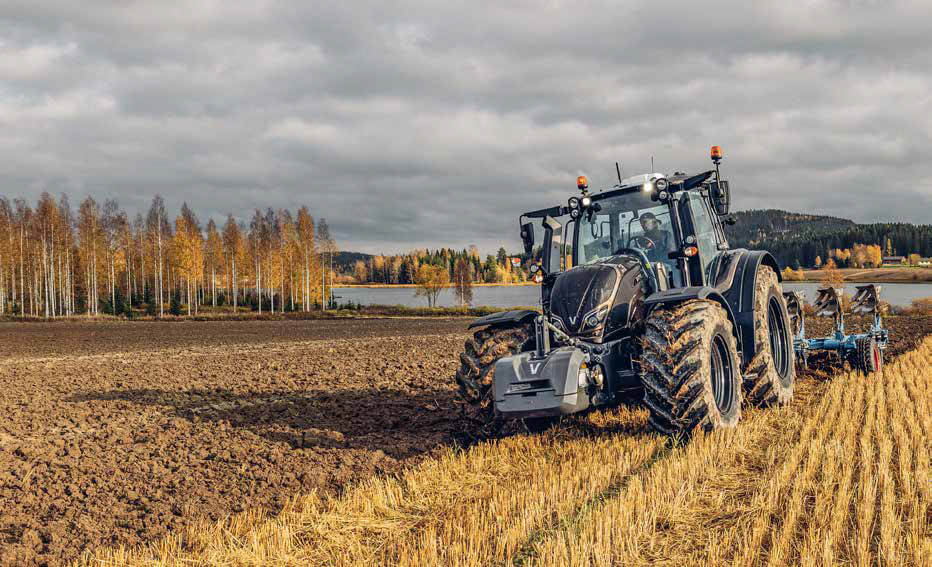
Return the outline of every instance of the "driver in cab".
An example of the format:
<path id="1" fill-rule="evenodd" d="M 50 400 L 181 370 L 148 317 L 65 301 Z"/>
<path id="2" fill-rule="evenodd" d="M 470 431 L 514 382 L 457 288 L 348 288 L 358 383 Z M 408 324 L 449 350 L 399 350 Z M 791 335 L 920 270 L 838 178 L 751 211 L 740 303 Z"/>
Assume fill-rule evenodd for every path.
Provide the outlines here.
<path id="1" fill-rule="evenodd" d="M 661 222 L 657 219 L 653 213 L 645 212 L 638 218 L 643 231 L 642 238 L 637 238 L 637 243 L 646 253 L 650 261 L 668 261 L 667 254 L 670 249 L 670 244 L 672 237 L 671 233 L 660 228 Z"/>

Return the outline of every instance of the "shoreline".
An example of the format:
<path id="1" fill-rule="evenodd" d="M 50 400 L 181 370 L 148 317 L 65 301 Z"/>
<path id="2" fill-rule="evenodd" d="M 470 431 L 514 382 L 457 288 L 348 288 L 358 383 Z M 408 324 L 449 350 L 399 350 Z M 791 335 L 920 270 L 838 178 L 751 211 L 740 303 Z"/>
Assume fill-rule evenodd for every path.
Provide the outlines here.
<path id="1" fill-rule="evenodd" d="M 371 288 L 375 289 L 386 288 L 409 288 L 413 289 L 419 286 L 416 284 L 383 284 L 379 283 L 365 284 L 340 284 L 334 283 L 332 286 L 333 289 L 347 288 Z M 520 283 L 473 283 L 471 287 L 520 287 L 539 286 L 540 284 L 533 282 L 522 282 Z M 452 289 L 452 284 L 449 289 Z"/>
<path id="2" fill-rule="evenodd" d="M 863 279 L 851 279 L 845 278 L 843 283 L 850 284 L 860 284 L 867 283 L 882 284 L 925 285 L 932 285 L 932 280 L 927 280 L 907 281 L 892 279 L 877 278 Z M 784 279 L 782 283 L 809 283 L 818 284 L 823 282 L 819 279 L 808 279 L 796 280 Z"/>
<path id="3" fill-rule="evenodd" d="M 932 279 L 908 280 L 892 278 L 877 278 L 845 277 L 843 282 L 848 283 L 905 284 L 932 284 Z M 395 288 L 414 289 L 418 287 L 416 284 L 334 284 L 332 289 L 391 289 Z M 541 285 L 533 282 L 508 284 L 489 283 L 473 284 L 473 287 L 526 287 L 537 286 Z M 821 283 L 821 278 L 807 278 L 800 280 L 783 279 L 788 283 Z"/>
<path id="4" fill-rule="evenodd" d="M 932 268 L 918 267 L 884 267 L 882 268 L 844 268 L 838 269 L 845 283 L 914 284 L 932 284 Z M 825 275 L 825 270 L 803 270 L 803 280 L 786 280 L 789 281 L 812 282 L 819 283 Z"/>

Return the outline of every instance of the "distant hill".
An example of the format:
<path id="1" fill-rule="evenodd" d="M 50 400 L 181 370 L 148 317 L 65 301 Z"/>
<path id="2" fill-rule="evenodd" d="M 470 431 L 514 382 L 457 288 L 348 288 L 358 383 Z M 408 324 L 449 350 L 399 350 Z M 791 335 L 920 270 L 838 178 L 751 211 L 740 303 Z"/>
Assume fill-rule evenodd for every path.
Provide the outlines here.
<path id="1" fill-rule="evenodd" d="M 915 225 L 907 223 L 881 223 L 859 224 L 847 219 L 828 216 L 812 215 L 771 209 L 745 211 L 734 213 L 737 223 L 725 228 L 732 248 L 766 249 L 773 253 L 781 265 L 793 267 L 809 267 L 814 265 L 817 256 L 826 261 L 828 250 L 850 248 L 856 244 L 876 244 L 886 251 L 888 243 L 894 256 L 915 253 L 925 257 L 932 255 L 932 225 Z"/>
<path id="2" fill-rule="evenodd" d="M 854 221 L 837 217 L 796 213 L 773 209 L 741 211 L 734 213 L 737 223 L 732 226 L 726 226 L 726 233 L 733 246 L 752 247 L 756 243 L 763 241 L 770 241 L 845 230 L 857 226 Z"/>

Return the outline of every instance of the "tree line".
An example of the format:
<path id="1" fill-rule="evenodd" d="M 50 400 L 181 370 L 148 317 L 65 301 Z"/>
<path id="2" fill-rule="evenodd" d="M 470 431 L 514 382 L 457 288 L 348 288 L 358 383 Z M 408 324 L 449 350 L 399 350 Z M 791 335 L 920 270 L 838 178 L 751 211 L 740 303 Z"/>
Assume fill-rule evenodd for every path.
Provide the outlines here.
<path id="1" fill-rule="evenodd" d="M 135 308 L 153 316 L 187 313 L 196 315 L 204 307 L 230 310 L 283 311 L 320 309 L 328 306 L 333 278 L 332 259 L 338 249 L 324 217 L 315 222 L 307 207 L 301 207 L 294 215 L 287 209 L 255 211 L 248 225 L 229 214 L 220 226 L 211 218 L 204 226 L 186 203 L 173 220 L 166 211 L 163 198 L 156 194 L 146 214 L 138 213 L 131 219 L 115 200 L 105 200 L 103 206 L 89 196 L 74 211 L 66 194 L 56 200 L 44 192 L 33 208 L 24 199 L 0 197 L 0 314 L 39 317 L 109 314 L 132 316 Z"/>
<path id="2" fill-rule="evenodd" d="M 511 259 L 503 247 L 494 255 L 487 255 L 483 261 L 475 245 L 459 251 L 449 248 L 415 250 L 406 254 L 392 255 L 376 255 L 363 260 L 355 260 L 348 275 L 357 283 L 402 284 L 418 284 L 424 280 L 426 272 L 419 276 L 422 266 L 431 266 L 443 269 L 446 273 L 446 281 L 460 281 L 463 285 L 467 280 L 471 283 L 519 283 L 527 280 L 527 271 L 512 266 Z M 442 278 L 437 274 L 430 276 L 439 282 Z M 458 262 L 461 267 L 457 273 Z"/>

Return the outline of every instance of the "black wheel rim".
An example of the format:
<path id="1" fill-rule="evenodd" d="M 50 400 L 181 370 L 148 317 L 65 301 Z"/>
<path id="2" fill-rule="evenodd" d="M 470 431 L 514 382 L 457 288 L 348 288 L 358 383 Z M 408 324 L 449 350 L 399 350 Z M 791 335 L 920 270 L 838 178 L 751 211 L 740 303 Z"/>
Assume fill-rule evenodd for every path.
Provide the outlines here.
<path id="1" fill-rule="evenodd" d="M 713 340 L 710 358 L 711 384 L 716 405 L 720 413 L 725 414 L 729 412 L 733 403 L 734 389 L 734 369 L 725 338 L 718 333 Z"/>
<path id="2" fill-rule="evenodd" d="M 771 353 L 775 367 L 783 385 L 788 386 L 790 357 L 787 329 L 780 304 L 776 297 L 771 297 L 768 306 L 768 324 Z"/>

